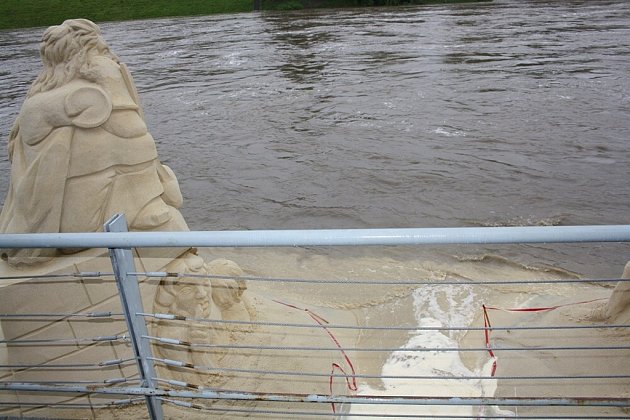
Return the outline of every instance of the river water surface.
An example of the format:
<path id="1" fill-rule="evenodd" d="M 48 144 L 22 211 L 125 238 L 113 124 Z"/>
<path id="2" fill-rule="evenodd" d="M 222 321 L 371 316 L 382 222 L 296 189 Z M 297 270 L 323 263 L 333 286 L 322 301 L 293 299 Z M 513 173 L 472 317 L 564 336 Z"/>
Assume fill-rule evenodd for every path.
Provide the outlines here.
<path id="1" fill-rule="evenodd" d="M 133 73 L 160 156 L 178 174 L 185 200 L 184 215 L 193 230 L 292 228 L 431 227 L 563 224 L 628 224 L 630 198 L 628 133 L 630 108 L 630 3 L 623 1 L 496 1 L 489 3 L 444 6 L 306 11 L 291 13 L 240 14 L 100 24 L 105 38 Z M 37 50 L 43 28 L 0 32 L 0 133 L 5 140 L 29 85 L 41 67 Z M 0 198 L 7 194 L 8 176 L 0 179 Z M 0 170 L 8 174 L 8 158 L 2 153 Z M 603 265 L 622 262 L 607 259 L 605 249 Z"/>
<path id="2" fill-rule="evenodd" d="M 176 171 L 184 197 L 184 215 L 192 230 L 616 224 L 630 224 L 630 1 L 524 1 L 508 0 L 477 4 L 240 14 L 100 24 L 105 38 L 133 74 L 161 159 Z M 499 254 L 507 259 L 490 258 L 481 273 L 500 277 L 512 260 L 563 267 L 585 276 L 617 277 L 630 256 L 630 247 L 616 244 L 479 247 L 449 250 L 463 264 L 476 259 L 461 256 Z M 0 135 L 6 139 L 28 87 L 41 67 L 37 47 L 43 28 L 0 32 Z M 469 307 L 478 309 L 481 292 L 449 287 L 442 300 L 452 303 L 450 308 L 434 308 L 434 292 L 418 290 L 406 293 L 408 318 L 420 325 L 463 324 L 472 319 L 449 319 Z M 360 259 L 345 272 L 369 274 L 393 266 L 390 261 Z M 375 250 L 398 259 L 411 258 L 418 249 Z M 399 310 L 390 306 L 366 312 L 366 319 L 380 319 Z M 417 336 L 425 343 L 448 346 L 455 337 Z M 326 265 L 343 264 L 333 259 L 319 259 L 317 276 L 327 276 Z M 450 373 L 458 374 L 465 370 L 459 360 L 450 360 Z M 4 152 L 0 157 L 0 172 L 9 174 L 9 160 Z M 0 197 L 5 197 L 9 181 L 6 175 L 0 179 Z M 387 361 L 383 372 L 396 371 L 400 359 Z M 279 286 L 282 292 L 304 297 L 305 291 Z M 515 276 L 527 274 L 526 266 L 518 266 Z M 296 266 L 307 264 L 296 256 Z"/>

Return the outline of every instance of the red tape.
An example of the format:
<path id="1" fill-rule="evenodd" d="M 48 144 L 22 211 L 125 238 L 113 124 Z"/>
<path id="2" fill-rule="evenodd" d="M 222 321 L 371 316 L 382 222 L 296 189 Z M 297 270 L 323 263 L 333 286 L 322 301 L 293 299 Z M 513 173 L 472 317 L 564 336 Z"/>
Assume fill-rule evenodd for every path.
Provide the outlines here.
<path id="1" fill-rule="evenodd" d="M 596 299 L 571 303 L 545 307 L 512 308 L 505 308 L 482 305 L 483 311 L 484 325 L 485 345 L 491 358 L 493 359 L 493 364 L 490 377 L 494 377 L 497 369 L 497 359 L 492 349 L 490 341 L 490 333 L 492 328 L 488 312 L 490 310 L 498 310 L 506 312 L 536 312 L 549 311 L 564 307 L 590 303 L 607 299 L 606 298 L 602 298 L 600 299 Z"/>
<path id="2" fill-rule="evenodd" d="M 607 298 L 599 298 L 601 299 L 596 299 L 565 304 L 546 307 L 519 308 L 508 308 L 492 307 L 483 305 L 484 309 L 495 310 L 499 310 L 507 312 L 533 312 L 548 311 L 557 309 L 563 307 L 571 306 L 576 305 L 590 303 L 603 300 L 607 300 Z"/>
<path id="3" fill-rule="evenodd" d="M 329 324 L 329 322 L 325 319 L 307 308 L 303 308 L 277 300 L 272 300 L 277 303 L 297 310 L 306 312 L 312 319 L 324 329 L 341 353 L 351 371 L 349 376 L 340 364 L 333 362 L 329 382 L 329 388 L 331 396 L 333 395 L 333 384 L 335 376 L 335 371 L 339 370 L 344 375 L 347 388 L 351 391 L 357 391 L 358 387 L 356 379 L 356 373 L 353 364 L 345 351 L 335 336 L 324 324 Z M 332 404 L 331 402 L 333 413 L 336 413 L 336 407 L 334 401 Z"/>
<path id="4" fill-rule="evenodd" d="M 482 306 L 483 309 L 484 325 L 485 345 L 491 358 L 493 359 L 493 363 L 490 377 L 494 377 L 497 369 L 497 359 L 491 347 L 490 341 L 490 337 L 491 325 L 488 313 L 488 309 L 494 309 L 496 308 L 487 307 L 484 303 Z"/>

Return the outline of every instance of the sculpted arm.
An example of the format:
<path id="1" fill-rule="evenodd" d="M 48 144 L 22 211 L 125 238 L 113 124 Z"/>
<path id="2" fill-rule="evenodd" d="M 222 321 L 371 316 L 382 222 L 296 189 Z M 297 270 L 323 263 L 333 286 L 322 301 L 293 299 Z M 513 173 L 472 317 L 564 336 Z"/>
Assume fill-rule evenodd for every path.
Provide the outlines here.
<path id="1" fill-rule="evenodd" d="M 64 108 L 67 116 L 72 125 L 82 128 L 92 128 L 97 127 L 104 123 L 109 117 L 112 111 L 112 103 L 110 98 L 101 88 L 94 86 L 85 86 L 77 89 L 67 95 L 64 101 Z"/>
<path id="2" fill-rule="evenodd" d="M 22 140 L 25 144 L 32 146 L 37 144 L 47 137 L 53 129 L 61 127 L 72 126 L 87 128 L 97 127 L 107 121 L 112 111 L 112 103 L 109 97 L 102 89 L 95 85 L 82 83 L 70 83 L 62 87 L 35 95 L 27 99 L 24 104 L 18 120 L 19 129 Z"/>

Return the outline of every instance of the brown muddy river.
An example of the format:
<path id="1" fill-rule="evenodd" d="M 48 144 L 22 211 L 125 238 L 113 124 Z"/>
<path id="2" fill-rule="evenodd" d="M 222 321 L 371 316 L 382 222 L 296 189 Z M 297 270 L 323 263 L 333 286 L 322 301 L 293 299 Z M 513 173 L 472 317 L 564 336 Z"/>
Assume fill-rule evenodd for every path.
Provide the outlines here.
<path id="1" fill-rule="evenodd" d="M 629 224 L 630 152 L 628 141 L 630 121 L 630 3 L 621 1 L 496 1 L 482 4 L 241 14 L 100 24 L 105 38 L 133 73 L 160 156 L 177 172 L 185 200 L 183 212 L 193 230 L 538 225 Z M 40 68 L 37 47 L 43 28 L 0 32 L 0 134 L 5 140 L 27 89 Z M 561 265 L 587 275 L 617 276 L 630 254 L 627 245 L 556 245 L 491 248 L 483 251 L 500 252 L 517 259 Z M 8 159 L 4 151 L 0 158 L 0 170 L 8 175 Z M 0 198 L 7 194 L 7 176 L 0 179 Z"/>

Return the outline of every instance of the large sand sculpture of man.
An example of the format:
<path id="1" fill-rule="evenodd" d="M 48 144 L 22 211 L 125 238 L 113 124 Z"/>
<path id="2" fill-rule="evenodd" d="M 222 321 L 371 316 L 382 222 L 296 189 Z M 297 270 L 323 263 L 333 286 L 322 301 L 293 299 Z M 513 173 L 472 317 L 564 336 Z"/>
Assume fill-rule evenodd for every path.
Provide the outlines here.
<path id="1" fill-rule="evenodd" d="M 9 137 L 9 156 L 11 163 L 11 182 L 0 218 L 0 233 L 79 232 L 92 232 L 100 230 L 104 222 L 115 213 L 124 213 L 132 230 L 189 230 L 178 209 L 182 203 L 182 197 L 174 172 L 158 161 L 155 143 L 145 124 L 135 87 L 128 70 L 109 49 L 95 24 L 88 20 L 76 19 L 51 27 L 44 33 L 40 47 L 44 68 L 31 87 Z M 2 250 L 3 257 L 12 265 L 31 264 L 53 256 L 59 252 L 53 249 Z"/>
<path id="2" fill-rule="evenodd" d="M 159 161 L 155 143 L 145 124 L 135 85 L 127 68 L 108 48 L 97 25 L 86 19 L 73 19 L 47 29 L 43 35 L 40 50 L 44 68 L 31 87 L 10 134 L 8 147 L 11 166 L 10 186 L 0 217 L 0 233 L 38 233 L 97 232 L 113 214 L 124 213 L 131 231 L 183 231 L 189 228 L 178 209 L 182 204 L 182 196 L 174 172 Z M 190 302 L 177 294 L 186 289 L 165 282 L 158 288 L 155 305 L 160 311 L 176 313 L 183 302 L 189 302 L 192 308 L 184 308 L 194 315 L 211 315 L 216 319 L 231 317 L 242 319 L 249 316 L 241 297 L 246 287 L 245 282 L 229 277 L 243 272 L 233 263 L 223 259 L 207 263 L 191 249 L 183 249 L 164 269 L 170 272 L 222 275 L 229 276 L 195 288 L 208 291 Z M 26 273 L 61 254 L 77 253 L 82 250 L 34 249 L 1 249 L 0 253 L 5 264 Z M 197 329 L 185 326 L 174 329 L 160 324 L 158 331 L 167 329 L 170 336 L 188 339 Z M 178 356 L 212 365 L 217 362 L 209 356 L 196 357 L 193 351 L 180 351 Z M 197 306 L 205 308 L 203 313 L 194 312 Z"/>

